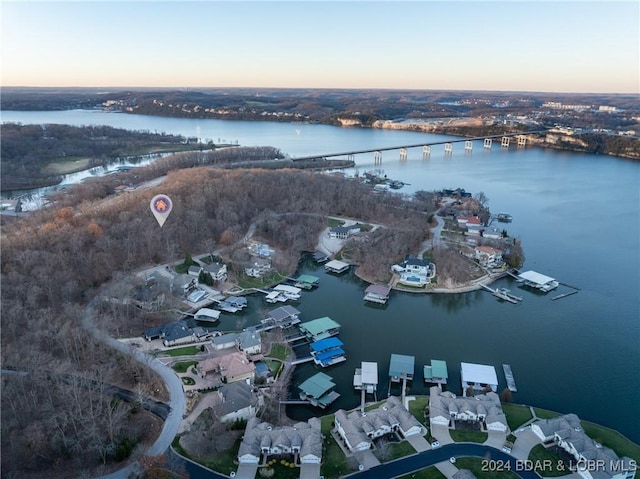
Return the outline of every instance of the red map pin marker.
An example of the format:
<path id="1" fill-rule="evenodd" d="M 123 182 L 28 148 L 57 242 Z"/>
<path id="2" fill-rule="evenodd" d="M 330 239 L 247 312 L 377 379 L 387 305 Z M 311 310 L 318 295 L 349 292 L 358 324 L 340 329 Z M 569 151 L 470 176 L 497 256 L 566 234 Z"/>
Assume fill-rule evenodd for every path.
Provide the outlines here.
<path id="1" fill-rule="evenodd" d="M 162 227 L 171 212 L 173 205 L 171 199 L 167 196 L 163 194 L 159 194 L 152 199 L 150 203 L 150 208 L 153 214 L 161 227 Z"/>

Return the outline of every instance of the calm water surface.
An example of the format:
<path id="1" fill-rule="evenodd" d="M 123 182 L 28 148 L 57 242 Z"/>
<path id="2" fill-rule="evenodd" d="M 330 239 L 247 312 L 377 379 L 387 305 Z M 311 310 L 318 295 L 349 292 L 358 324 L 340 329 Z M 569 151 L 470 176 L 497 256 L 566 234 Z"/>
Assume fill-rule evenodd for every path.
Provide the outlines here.
<path id="1" fill-rule="evenodd" d="M 365 285 L 350 272 L 342 276 L 329 275 L 310 261 L 302 261 L 300 271 L 321 276 L 319 289 L 305 293 L 299 306 L 304 321 L 327 315 L 342 324 L 341 336 L 349 360 L 325 370 L 336 381 L 341 397 L 330 410 L 355 407 L 360 400 L 352 388 L 352 374 L 362 360 L 377 361 L 380 375 L 379 397 L 386 396 L 389 360 L 392 352 L 416 356 L 415 378 L 410 394 L 426 393 L 421 368 L 433 358 L 446 360 L 449 368 L 449 389 L 460 394 L 460 361 L 495 365 L 501 388 L 506 386 L 501 364 L 510 363 L 518 386 L 515 401 L 578 415 L 621 431 L 636 442 L 640 442 L 640 415 L 636 406 L 640 391 L 640 227 L 640 163 L 616 158 L 531 148 L 502 150 L 498 145 L 486 152 L 478 142 L 471 154 L 464 154 L 462 143 L 454 145 L 454 154 L 445 158 L 442 147 L 433 147 L 431 157 L 422 159 L 422 149 L 410 149 L 407 162 L 399 162 L 397 152 L 384 152 L 382 168 L 389 177 L 409 183 L 400 193 L 461 187 L 472 193 L 485 192 L 493 212 L 506 211 L 515 217 L 505 228 L 523 241 L 526 258 L 525 269 L 532 269 L 580 288 L 580 293 L 552 302 L 550 297 L 570 290 L 564 286 L 545 296 L 520 288 L 510 279 L 501 280 L 496 286 L 509 288 L 524 299 L 518 306 L 500 302 L 486 292 L 449 295 L 419 295 L 395 292 L 385 308 L 366 306 L 362 299 Z M 84 111 L 62 112 L 2 112 L 2 121 L 29 123 L 103 124 L 122 128 L 155 131 L 256 145 L 272 145 L 293 156 L 437 141 L 447 137 L 410 132 L 274 123 L 179 119 Z M 223 315 L 222 327 L 233 329 L 255 324 L 270 308 L 258 297 L 250 298 L 250 311 L 241 316 Z M 373 154 L 355 156 L 357 168 L 346 173 L 374 170 Z M 287 409 L 291 417 L 302 419 L 318 414 L 320 410 L 297 406 Z M 309 364 L 297 367 L 293 383 L 298 384 L 317 371 Z"/>

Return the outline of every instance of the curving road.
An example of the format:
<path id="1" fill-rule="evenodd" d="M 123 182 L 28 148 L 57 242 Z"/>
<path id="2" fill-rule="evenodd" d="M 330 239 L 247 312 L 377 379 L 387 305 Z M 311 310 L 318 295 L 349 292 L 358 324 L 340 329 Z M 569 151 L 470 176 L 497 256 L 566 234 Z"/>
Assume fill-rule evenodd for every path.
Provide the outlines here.
<path id="1" fill-rule="evenodd" d="M 116 340 L 97 328 L 93 323 L 95 311 L 92 303 L 87 307 L 83 320 L 84 326 L 96 339 L 133 358 L 152 369 L 163 379 L 169 391 L 169 411 L 164 422 L 162 430 L 155 442 L 145 454 L 149 456 L 155 456 L 163 453 L 168 450 L 177 433 L 184 414 L 186 405 L 182 382 L 172 369 L 166 366 L 158 360 L 143 352 L 129 345 Z M 141 466 L 136 462 L 115 472 L 101 477 L 100 479 L 128 479 L 132 473 L 139 472 Z"/>
<path id="2" fill-rule="evenodd" d="M 463 457 L 468 456 L 484 458 L 487 470 L 493 472 L 510 471 L 524 479 L 540 479 L 541 476 L 530 468 L 526 471 L 524 466 L 532 466 L 532 464 L 521 461 L 497 449 L 479 444 L 465 443 L 457 443 L 444 446 L 386 463 L 368 470 L 348 475 L 349 479 L 389 479 L 417 471 L 444 461 L 448 461 L 450 457 Z"/>

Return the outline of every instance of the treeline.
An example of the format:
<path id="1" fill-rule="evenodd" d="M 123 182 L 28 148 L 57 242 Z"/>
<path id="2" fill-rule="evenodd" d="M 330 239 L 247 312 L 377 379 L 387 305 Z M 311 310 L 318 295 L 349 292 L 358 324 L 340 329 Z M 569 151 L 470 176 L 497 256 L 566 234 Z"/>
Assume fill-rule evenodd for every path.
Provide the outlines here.
<path id="1" fill-rule="evenodd" d="M 313 248 L 325 223 L 323 215 L 340 215 L 359 218 L 365 221 L 398 225 L 399 230 L 421 229 L 425 217 L 399 196 L 375 194 L 365 185 L 338 177 L 295 170 L 268 170 L 192 168 L 170 172 L 161 188 L 136 191 L 100 202 L 84 201 L 71 206 L 44 210 L 3 226 L 3 253 L 1 259 L 1 351 L 3 367 L 75 374 L 87 380 L 96 380 L 125 385 L 148 395 L 156 394 L 153 377 L 125 358 L 96 343 L 82 325 L 86 305 L 103 285 L 144 266 L 173 261 L 184 256 L 186 252 L 209 251 L 211 244 L 230 244 L 245 235 L 252 223 L 257 222 L 256 235 L 282 250 L 279 266 L 293 272 L 301 250 Z M 53 387 L 32 387 L 32 376 L 3 376 L 2 414 L 2 475 L 8 477 L 81 476 L 68 471 L 91 467 L 116 458 L 110 453 L 124 440 L 139 441 L 138 431 L 108 427 L 109 410 L 96 406 L 96 394 L 83 394 L 60 385 Z M 172 214 L 161 229 L 149 211 L 149 198 L 160 192 L 170 195 L 174 204 Z M 124 312 L 105 307 L 95 320 L 100 328 L 112 329 L 128 319 Z M 370 251 L 363 254 L 363 262 L 384 262 L 374 242 Z M 80 418 L 93 424 L 88 435 L 86 423 L 69 419 L 81 413 L 94 415 Z M 34 460 L 33 432 L 37 432 L 38 460 Z M 132 412 L 124 410 L 124 417 L 130 419 Z M 12 458 L 5 460 L 4 452 L 10 452 Z M 55 409 L 55 418 L 48 419 Z"/>
<path id="2" fill-rule="evenodd" d="M 2 124 L 0 132 L 1 181 L 0 186 L 3 190 L 32 188 L 46 185 L 57 184 L 61 178 L 45 168 L 51 163 L 58 161 L 62 162 L 88 158 L 91 160 L 89 166 L 97 166 L 107 161 L 121 156 L 140 155 L 155 147 L 180 144 L 185 141 L 185 137 L 145 131 L 132 131 L 104 126 L 87 126 L 79 127 L 55 124 L 35 125 L 26 125 L 11 123 Z"/>

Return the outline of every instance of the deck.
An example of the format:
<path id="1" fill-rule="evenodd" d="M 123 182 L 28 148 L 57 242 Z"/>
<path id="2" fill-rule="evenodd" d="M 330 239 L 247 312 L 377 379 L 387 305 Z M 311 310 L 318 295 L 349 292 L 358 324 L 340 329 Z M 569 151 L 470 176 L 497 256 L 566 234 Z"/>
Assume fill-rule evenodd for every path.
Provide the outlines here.
<path id="1" fill-rule="evenodd" d="M 517 392 L 517 389 L 514 378 L 511 368 L 511 366 L 507 364 L 502 365 L 506 380 L 508 389 L 513 392 Z"/>

